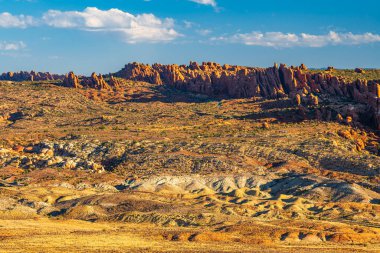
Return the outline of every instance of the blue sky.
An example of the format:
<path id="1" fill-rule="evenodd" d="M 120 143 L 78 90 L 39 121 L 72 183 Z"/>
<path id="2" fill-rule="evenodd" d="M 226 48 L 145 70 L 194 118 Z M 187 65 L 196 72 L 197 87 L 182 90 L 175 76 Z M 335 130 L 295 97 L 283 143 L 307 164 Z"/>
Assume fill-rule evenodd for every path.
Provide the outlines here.
<path id="1" fill-rule="evenodd" d="M 351 1 L 326 0 L 273 0 L 269 1 L 239 0 L 80 0 L 0 0 L 0 71 L 36 70 L 64 73 L 72 70 L 82 74 L 88 74 L 94 71 L 104 73 L 117 71 L 126 63 L 135 61 L 147 63 L 174 63 L 183 64 L 191 61 L 205 61 L 252 66 L 270 66 L 275 62 L 282 62 L 292 65 L 298 65 L 302 62 L 311 67 L 324 67 L 330 65 L 340 68 L 369 67 L 380 68 L 380 1 L 376 0 Z"/>

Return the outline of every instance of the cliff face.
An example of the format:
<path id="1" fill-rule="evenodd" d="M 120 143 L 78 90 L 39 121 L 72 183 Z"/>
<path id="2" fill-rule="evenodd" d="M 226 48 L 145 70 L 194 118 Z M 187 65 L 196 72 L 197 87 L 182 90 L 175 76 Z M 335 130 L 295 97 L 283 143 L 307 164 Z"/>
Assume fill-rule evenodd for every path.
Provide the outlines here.
<path id="1" fill-rule="evenodd" d="M 204 63 L 200 65 L 195 62 L 190 62 L 189 66 L 181 65 L 167 65 L 155 64 L 151 66 L 137 63 L 128 64 L 120 71 L 115 74 L 115 76 L 136 81 L 143 81 L 155 84 L 164 84 L 181 90 L 204 94 L 211 96 L 221 96 L 235 98 L 257 97 L 272 98 L 279 98 L 288 96 L 297 100 L 307 101 L 311 104 L 318 104 L 318 94 L 326 94 L 343 96 L 354 101 L 362 103 L 368 106 L 374 122 L 377 128 L 380 129 L 380 86 L 379 81 L 369 80 L 357 80 L 352 82 L 348 82 L 341 78 L 334 76 L 329 73 L 310 73 L 305 65 L 296 68 L 287 66 L 282 63 L 279 67 L 275 64 L 272 68 L 254 68 L 237 66 L 223 65 L 210 62 Z"/>

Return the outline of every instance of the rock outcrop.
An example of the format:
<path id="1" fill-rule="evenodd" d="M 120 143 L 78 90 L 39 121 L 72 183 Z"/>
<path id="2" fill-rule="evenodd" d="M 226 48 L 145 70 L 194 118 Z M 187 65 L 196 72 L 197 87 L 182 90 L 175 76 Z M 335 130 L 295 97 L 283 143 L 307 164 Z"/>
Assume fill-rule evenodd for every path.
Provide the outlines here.
<path id="1" fill-rule="evenodd" d="M 0 75 L 0 80 L 11 81 L 46 81 L 59 80 L 63 80 L 64 76 L 62 75 L 52 74 L 48 72 L 37 72 L 33 71 L 29 72 L 25 71 L 20 71 L 22 72 L 10 72 L 4 73 Z"/>
<path id="2" fill-rule="evenodd" d="M 92 73 L 91 77 L 89 78 L 83 78 L 81 83 L 83 86 L 97 89 L 101 90 L 105 89 L 110 90 L 111 88 L 106 82 L 101 74 L 97 75 L 96 73 Z"/>
<path id="3" fill-rule="evenodd" d="M 333 75 L 329 72 L 311 73 L 303 63 L 300 67 L 288 67 L 284 64 L 267 68 L 257 68 L 225 65 L 209 62 L 205 62 L 200 65 L 195 62 L 190 62 L 189 66 L 183 65 L 162 65 L 160 64 L 148 65 L 136 63 L 127 64 L 123 69 L 115 74 L 115 76 L 136 81 L 143 81 L 155 84 L 164 84 L 181 90 L 204 94 L 211 96 L 219 96 L 235 98 L 257 97 L 270 98 L 280 98 L 288 96 L 294 99 L 296 104 L 300 103 L 299 98 L 304 103 L 310 105 L 318 106 L 319 102 L 318 95 L 323 94 L 345 97 L 354 101 L 367 105 L 372 116 L 372 120 L 376 128 L 380 129 L 380 92 L 379 81 L 371 80 L 357 80 L 352 82 Z M 296 97 L 298 93 L 300 98 Z"/>
<path id="4" fill-rule="evenodd" d="M 73 72 L 69 72 L 65 77 L 63 81 L 63 86 L 67 87 L 78 88 L 91 88 L 101 90 L 108 90 L 119 89 L 121 84 L 119 80 L 116 78 L 110 75 L 110 80 L 108 84 L 100 73 L 98 76 L 95 72 L 89 77 L 80 77 L 76 75 Z"/>
<path id="5" fill-rule="evenodd" d="M 119 89 L 121 87 L 121 83 L 120 80 L 119 80 L 111 75 L 110 76 L 109 85 L 112 87 L 116 88 L 114 89 Z"/>
<path id="6" fill-rule="evenodd" d="M 121 71 L 115 74 L 115 76 L 138 81 L 143 81 L 156 84 L 163 84 L 171 86 L 175 88 L 192 92 L 206 94 L 212 96 L 216 95 L 232 97 L 236 98 L 241 97 L 249 97 L 260 96 L 273 98 L 284 97 L 285 93 L 281 85 L 279 69 L 275 67 L 266 69 L 262 68 L 249 68 L 236 66 L 222 65 L 210 62 L 199 65 L 195 62 L 191 62 L 189 66 L 181 65 L 167 65 L 155 64 L 151 66 L 142 64 L 134 63 L 126 65 Z"/>
<path id="7" fill-rule="evenodd" d="M 79 88 L 83 87 L 79 84 L 79 80 L 78 76 L 75 75 L 74 72 L 69 72 L 65 77 L 63 81 L 63 85 L 66 87 Z"/>
<path id="8" fill-rule="evenodd" d="M 371 115 L 371 121 L 376 128 L 380 130 L 380 80 L 366 80 L 358 79 L 354 81 L 349 81 L 333 75 L 333 67 L 329 67 L 327 71 L 322 71 L 318 73 L 312 72 L 303 64 L 298 67 L 289 67 L 284 64 L 277 65 L 267 68 L 259 68 L 225 65 L 209 62 L 197 63 L 191 61 L 189 65 L 166 65 L 158 64 L 148 65 L 136 63 L 127 64 L 122 70 L 112 75 L 107 76 L 108 84 L 101 74 L 94 73 L 89 77 L 78 77 L 72 71 L 65 76 L 53 75 L 49 73 L 30 72 L 5 73 L 0 76 L 0 80 L 23 81 L 63 80 L 63 86 L 78 88 L 92 88 L 100 90 L 116 90 L 120 88 L 122 82 L 116 77 L 137 81 L 142 81 L 159 85 L 165 85 L 182 90 L 217 97 L 240 98 L 258 97 L 274 99 L 288 97 L 292 99 L 297 106 L 303 106 L 301 111 L 305 114 L 309 111 L 304 106 L 320 106 L 320 95 L 339 96 L 368 106 L 366 113 Z M 330 118 L 333 116 L 326 108 L 325 113 L 320 111 L 314 113 L 318 116 Z M 356 112 L 348 112 L 344 117 L 351 116 L 354 120 L 358 118 Z M 359 73 L 363 73 L 363 69 L 355 69 Z"/>
<path id="9" fill-rule="evenodd" d="M 92 73 L 90 77 L 77 76 L 74 72 L 70 72 L 65 75 L 52 74 L 48 72 L 37 72 L 33 71 L 29 72 L 25 71 L 20 72 L 10 72 L 4 73 L 0 75 L 0 81 L 12 81 L 17 82 L 32 81 L 56 81 L 60 80 L 64 83 L 61 84 L 66 87 L 77 88 L 82 88 L 84 87 L 89 88 L 93 88 L 101 90 L 106 90 L 119 89 L 122 83 L 116 78 L 111 75 L 110 76 L 109 84 L 106 82 L 101 74 Z"/>
<path id="10" fill-rule="evenodd" d="M 361 68 L 355 68 L 355 72 L 361 74 L 361 73 L 365 73 L 365 70 Z"/>

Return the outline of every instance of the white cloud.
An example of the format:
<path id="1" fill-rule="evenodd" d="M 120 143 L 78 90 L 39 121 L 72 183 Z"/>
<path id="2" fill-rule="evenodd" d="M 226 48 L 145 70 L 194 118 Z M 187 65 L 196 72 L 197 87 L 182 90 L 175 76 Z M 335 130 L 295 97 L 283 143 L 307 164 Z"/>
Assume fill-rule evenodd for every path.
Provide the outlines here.
<path id="1" fill-rule="evenodd" d="M 121 35 L 125 41 L 129 43 L 144 42 L 161 42 L 174 40 L 181 35 L 174 30 L 174 20 L 169 18 L 163 19 L 158 18 L 152 14 L 133 15 L 127 12 L 124 12 L 118 9 L 102 10 L 92 7 L 88 7 L 83 12 L 75 11 L 70 11 L 64 12 L 56 10 L 50 10 L 44 14 L 42 18 L 43 22 L 49 26 L 60 28 L 68 28 L 77 29 L 95 32 L 113 32 Z"/>
<path id="2" fill-rule="evenodd" d="M 190 0 L 190 1 L 200 4 L 205 5 L 209 5 L 213 7 L 216 7 L 217 5 L 216 1 L 214 0 Z"/>
<path id="3" fill-rule="evenodd" d="M 13 15 L 7 12 L 2 12 L 4 13 L 0 13 L 0 28 L 25 28 L 36 24 L 36 20 L 32 17 L 31 16 L 19 15 Z"/>
<path id="4" fill-rule="evenodd" d="M 16 42 L 12 42 L 0 41 L 0 50 L 3 51 L 17 51 L 25 48 L 26 46 L 26 44 L 24 42 L 20 41 Z"/>
<path id="5" fill-rule="evenodd" d="M 263 33 L 259 32 L 245 33 L 241 33 L 229 36 L 214 37 L 210 39 L 213 41 L 221 41 L 233 43 L 239 43 L 251 46 L 259 46 L 280 48 L 295 47 L 322 47 L 332 45 L 356 45 L 380 42 L 380 35 L 371 33 L 358 34 L 348 33 L 339 33 L 331 31 L 327 34 L 323 35 L 315 35 L 303 33 L 299 34 L 276 32 L 269 32 Z"/>

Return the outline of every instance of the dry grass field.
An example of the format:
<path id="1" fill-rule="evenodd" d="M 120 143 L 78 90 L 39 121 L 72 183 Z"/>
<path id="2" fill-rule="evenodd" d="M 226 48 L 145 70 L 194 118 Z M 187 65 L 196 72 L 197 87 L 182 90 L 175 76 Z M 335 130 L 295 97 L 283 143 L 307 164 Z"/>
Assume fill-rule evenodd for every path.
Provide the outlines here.
<path id="1" fill-rule="evenodd" d="M 230 241 L 231 236 L 218 233 L 211 233 L 188 240 L 186 236 L 196 233 L 200 229 L 178 228 L 164 228 L 148 224 L 112 223 L 92 223 L 74 220 L 55 220 L 43 218 L 31 220 L 3 220 L 0 229 L 2 246 L 0 252 L 263 252 L 267 253 L 284 252 L 377 252 L 380 248 L 349 245 L 345 246 L 333 244 L 315 245 L 310 245 L 303 243 L 277 245 L 252 241 L 247 242 L 243 239 L 234 238 Z M 168 239 L 173 232 L 177 237 L 173 239 Z M 251 224 L 260 227 L 261 224 Z"/>

